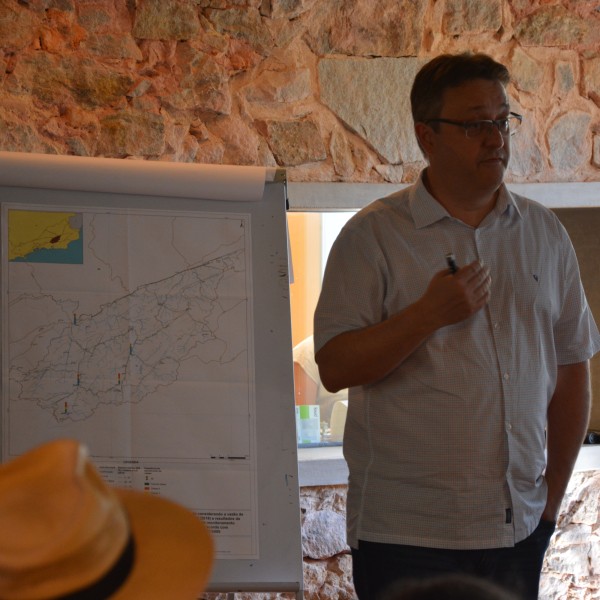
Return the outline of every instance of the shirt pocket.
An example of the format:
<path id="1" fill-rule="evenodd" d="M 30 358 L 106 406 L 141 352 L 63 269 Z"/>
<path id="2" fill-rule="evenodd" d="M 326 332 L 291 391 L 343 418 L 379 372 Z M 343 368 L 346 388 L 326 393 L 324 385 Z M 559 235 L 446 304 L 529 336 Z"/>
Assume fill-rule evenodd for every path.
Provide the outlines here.
<path id="1" fill-rule="evenodd" d="M 535 324 L 552 323 L 552 317 L 556 309 L 555 282 L 553 272 L 541 264 L 525 265 L 520 274 L 513 272 L 512 282 L 515 305 L 517 312 L 517 322 L 521 322 L 525 326 Z"/>

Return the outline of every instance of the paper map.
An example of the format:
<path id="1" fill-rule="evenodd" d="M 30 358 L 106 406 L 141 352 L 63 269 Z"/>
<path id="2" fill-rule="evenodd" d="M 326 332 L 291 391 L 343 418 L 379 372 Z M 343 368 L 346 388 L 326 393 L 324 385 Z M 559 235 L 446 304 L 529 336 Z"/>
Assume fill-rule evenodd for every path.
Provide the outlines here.
<path id="1" fill-rule="evenodd" d="M 3 262 L 5 303 L 3 313 L 3 439 L 5 456 L 15 456 L 44 441 L 60 437 L 74 437 L 86 442 L 103 475 L 114 484 L 172 497 L 202 515 L 216 535 L 219 557 L 252 557 L 256 552 L 254 513 L 256 502 L 254 453 L 252 323 L 250 216 L 246 214 L 179 213 L 145 210 L 55 209 L 5 205 Z"/>

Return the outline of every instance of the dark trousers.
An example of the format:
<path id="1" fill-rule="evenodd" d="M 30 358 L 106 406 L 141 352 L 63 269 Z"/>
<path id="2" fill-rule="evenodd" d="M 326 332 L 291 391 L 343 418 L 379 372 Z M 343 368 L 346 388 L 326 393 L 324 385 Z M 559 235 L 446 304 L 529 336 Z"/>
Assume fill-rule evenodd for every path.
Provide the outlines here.
<path id="1" fill-rule="evenodd" d="M 392 584 L 402 579 L 424 579 L 448 574 L 463 573 L 489 580 L 514 593 L 522 600 L 537 600 L 540 577 L 544 556 L 555 527 L 553 522 L 541 521 L 537 528 L 529 537 L 512 547 L 481 550 L 451 550 L 359 541 L 359 549 L 352 548 L 354 586 L 360 600 L 378 600 L 383 597 L 386 589 Z"/>

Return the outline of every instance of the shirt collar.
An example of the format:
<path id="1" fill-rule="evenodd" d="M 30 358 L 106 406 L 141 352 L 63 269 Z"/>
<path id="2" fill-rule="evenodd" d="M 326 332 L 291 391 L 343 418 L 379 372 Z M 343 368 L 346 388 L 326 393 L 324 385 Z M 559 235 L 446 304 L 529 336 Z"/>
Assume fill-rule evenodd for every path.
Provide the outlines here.
<path id="1" fill-rule="evenodd" d="M 452 218 L 445 208 L 428 192 L 423 181 L 424 170 L 422 171 L 412 190 L 409 201 L 410 209 L 416 228 L 418 229 L 426 227 L 445 218 Z M 516 215 L 521 216 L 521 212 L 513 195 L 503 182 L 499 189 L 499 193 L 496 205 L 492 212 L 496 218 L 505 214 L 509 214 L 511 210 L 514 210 Z"/>

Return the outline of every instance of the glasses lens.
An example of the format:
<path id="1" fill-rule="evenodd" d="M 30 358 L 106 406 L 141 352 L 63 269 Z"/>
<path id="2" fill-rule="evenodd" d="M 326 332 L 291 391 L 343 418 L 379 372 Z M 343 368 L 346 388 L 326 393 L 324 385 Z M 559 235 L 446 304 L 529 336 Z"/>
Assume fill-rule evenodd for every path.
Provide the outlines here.
<path id="1" fill-rule="evenodd" d="M 488 132 L 491 124 L 484 121 L 474 121 L 470 122 L 465 122 L 463 126 L 465 130 L 466 136 L 469 138 L 475 138 L 479 137 L 483 134 Z"/>
<path id="2" fill-rule="evenodd" d="M 521 123 L 521 119 L 513 114 L 503 119 L 495 120 L 486 120 L 465 122 L 461 124 L 463 127 L 468 138 L 477 138 L 491 134 L 496 127 L 502 135 L 513 135 L 519 127 Z M 454 123 L 457 125 L 460 123 Z"/>
<path id="3" fill-rule="evenodd" d="M 510 135 L 513 135 L 519 128 L 521 124 L 521 119 L 515 116 L 511 115 L 507 120 L 507 131 L 510 131 Z"/>

